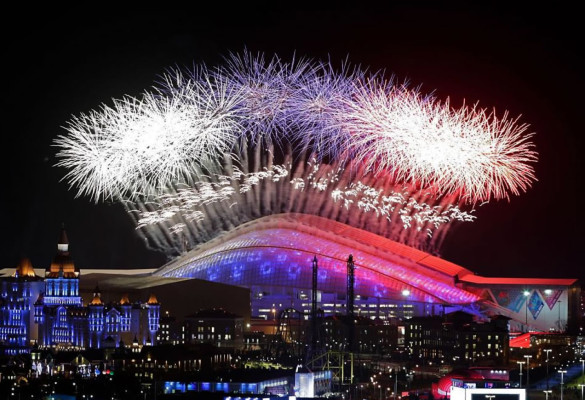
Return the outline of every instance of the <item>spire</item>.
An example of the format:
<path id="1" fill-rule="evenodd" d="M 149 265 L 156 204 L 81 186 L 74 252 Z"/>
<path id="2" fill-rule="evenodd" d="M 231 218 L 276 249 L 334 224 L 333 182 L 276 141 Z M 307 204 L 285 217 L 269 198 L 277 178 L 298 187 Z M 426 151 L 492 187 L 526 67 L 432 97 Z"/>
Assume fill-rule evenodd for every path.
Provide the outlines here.
<path id="1" fill-rule="evenodd" d="M 97 283 L 93 293 L 93 298 L 91 302 L 88 304 L 93 305 L 103 305 L 103 303 L 101 299 L 101 292 Z"/>
<path id="2" fill-rule="evenodd" d="M 103 303 L 99 294 L 99 292 L 96 296 L 95 294 L 94 297 L 90 303 L 90 305 L 96 305 L 100 306 L 104 304 Z"/>
<path id="3" fill-rule="evenodd" d="M 58 244 L 58 251 L 63 252 L 68 252 L 69 241 L 66 233 L 64 224 L 63 222 Z"/>
<path id="4" fill-rule="evenodd" d="M 69 241 L 63 224 L 57 247 L 58 251 L 50 266 L 46 271 L 45 276 L 55 278 L 55 277 L 74 278 L 79 278 L 79 270 L 75 266 L 70 256 L 69 249 Z"/>

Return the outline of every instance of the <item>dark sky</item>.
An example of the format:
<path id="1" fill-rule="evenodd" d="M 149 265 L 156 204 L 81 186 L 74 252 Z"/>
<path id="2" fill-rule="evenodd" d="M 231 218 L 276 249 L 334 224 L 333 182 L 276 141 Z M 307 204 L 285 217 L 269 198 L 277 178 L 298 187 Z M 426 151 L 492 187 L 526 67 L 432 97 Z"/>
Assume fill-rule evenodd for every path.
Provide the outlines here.
<path id="1" fill-rule="evenodd" d="M 583 177 L 582 142 L 584 77 L 580 13 L 564 6 L 510 8 L 504 3 L 487 7 L 465 5 L 429 6 L 397 5 L 382 7 L 351 6 L 317 7 L 287 2 L 287 8 L 230 8 L 225 4 L 217 9 L 143 9 L 128 13 L 97 9 L 22 10 L 9 17 L 13 24 L 4 24 L 2 56 L 4 66 L 2 167 L 6 174 L 2 200 L 2 267 L 14 267 L 21 256 L 29 256 L 36 268 L 45 268 L 54 254 L 61 223 L 66 223 L 74 259 L 80 268 L 150 268 L 164 264 L 165 256 L 146 250 L 120 206 L 113 204 L 94 205 L 87 198 L 76 198 L 60 180 L 66 171 L 54 167 L 56 150 L 51 143 L 71 116 L 86 112 L 123 95 L 138 95 L 169 67 L 204 62 L 212 66 L 230 51 L 248 49 L 289 58 L 294 53 L 313 58 L 339 61 L 347 57 L 354 63 L 386 71 L 444 99 L 449 96 L 453 105 L 476 102 L 501 114 L 505 109 L 531 126 L 540 160 L 536 167 L 538 182 L 525 194 L 507 201 L 493 202 L 478 209 L 476 222 L 454 227 L 441 249 L 443 257 L 485 276 L 559 277 L 585 279 L 585 270 L 581 257 L 583 245 L 582 182 Z"/>

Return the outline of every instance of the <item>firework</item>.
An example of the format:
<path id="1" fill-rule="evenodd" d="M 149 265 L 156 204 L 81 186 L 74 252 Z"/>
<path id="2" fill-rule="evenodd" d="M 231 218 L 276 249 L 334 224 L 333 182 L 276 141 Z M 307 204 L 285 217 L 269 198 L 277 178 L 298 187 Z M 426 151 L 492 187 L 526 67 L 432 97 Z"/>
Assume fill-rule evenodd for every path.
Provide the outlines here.
<path id="1" fill-rule="evenodd" d="M 177 74 L 174 81 L 180 88 L 171 98 L 146 92 L 140 100 L 129 97 L 114 101 L 113 108 L 103 105 L 100 111 L 96 111 L 73 118 L 67 127 L 70 135 L 57 137 L 55 144 L 61 149 L 58 155 L 62 160 L 57 164 L 70 170 L 66 177 L 70 184 L 78 187 L 78 195 L 88 195 L 96 201 L 100 199 L 117 199 L 155 192 L 176 180 L 191 181 L 194 168 L 214 165 L 224 152 L 229 152 L 240 127 L 235 114 L 236 107 L 243 97 L 224 82 L 205 80 L 192 81 Z"/>
<path id="2" fill-rule="evenodd" d="M 202 212 L 223 205 L 228 207 L 221 211 L 222 220 L 235 227 L 247 221 L 249 214 L 242 209 L 238 197 L 250 191 L 255 192 L 261 185 L 272 194 L 281 193 L 286 186 L 293 189 L 288 198 L 294 201 L 277 204 L 271 195 L 262 215 L 289 213 L 329 214 L 329 218 L 343 221 L 355 227 L 361 227 L 386 235 L 397 235 L 402 231 L 412 230 L 416 234 L 407 243 L 418 246 L 425 234 L 431 242 L 435 232 L 455 221 L 469 222 L 476 218 L 453 204 L 431 206 L 423 201 L 435 201 L 434 196 L 416 196 L 405 188 L 399 192 L 392 188 L 374 187 L 358 181 L 347 184 L 348 174 L 342 168 L 334 169 L 326 167 L 321 171 L 322 165 L 313 160 L 307 163 L 304 172 L 290 179 L 292 165 L 273 165 L 271 169 L 250 173 L 236 171 L 230 176 L 222 175 L 216 176 L 213 182 L 198 182 L 190 186 L 179 187 L 174 193 L 164 193 L 152 199 L 147 206 L 131 204 L 129 208 L 134 211 L 138 229 L 158 231 L 161 225 L 166 226 L 168 237 L 181 233 L 184 242 L 193 244 L 207 240 L 197 236 L 199 231 L 192 233 L 186 227 L 203 221 L 206 213 Z"/>
<path id="3" fill-rule="evenodd" d="M 398 181 L 415 182 L 423 187 L 435 187 L 442 193 L 458 192 L 472 202 L 487 201 L 491 198 L 508 198 L 509 193 L 517 194 L 525 190 L 535 178 L 531 164 L 537 159 L 529 139 L 531 135 L 526 133 L 528 126 L 509 119 L 506 112 L 501 120 L 494 115 L 476 107 L 453 109 L 448 102 L 442 103 L 433 98 L 423 96 L 403 86 L 387 85 L 377 80 L 371 80 L 360 86 L 350 101 L 346 102 L 344 126 L 350 131 L 351 137 L 347 144 L 349 151 L 365 164 L 368 170 L 375 174 L 393 174 Z"/>
<path id="4" fill-rule="evenodd" d="M 153 90 L 145 92 L 140 98 L 125 97 L 99 109 L 72 119 L 66 127 L 68 134 L 57 137 L 59 165 L 69 169 L 65 178 L 79 195 L 86 195 L 97 201 L 104 199 L 122 201 L 152 246 L 174 253 L 191 247 L 253 219 L 279 213 L 303 213 L 314 214 L 359 227 L 420 248 L 439 244 L 452 221 L 471 221 L 474 217 L 460 207 L 515 195 L 527 189 L 535 179 L 533 165 L 537 157 L 526 126 L 504 113 L 501 118 L 476 106 L 457 108 L 409 88 L 384 79 L 381 73 L 369 73 L 344 63 L 337 71 L 332 64 L 302 59 L 285 62 L 276 56 L 267 61 L 262 55 L 245 54 L 228 56 L 225 65 L 211 70 L 201 64 L 192 71 L 170 70 Z"/>

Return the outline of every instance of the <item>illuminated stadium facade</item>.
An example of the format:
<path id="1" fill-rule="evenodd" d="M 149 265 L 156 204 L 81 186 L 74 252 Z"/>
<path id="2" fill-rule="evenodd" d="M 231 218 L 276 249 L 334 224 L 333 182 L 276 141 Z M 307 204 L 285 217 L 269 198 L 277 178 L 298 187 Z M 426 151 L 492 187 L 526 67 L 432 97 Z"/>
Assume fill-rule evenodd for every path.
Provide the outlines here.
<path id="1" fill-rule="evenodd" d="M 272 319 L 283 308 L 294 308 L 308 313 L 311 307 L 312 261 L 316 255 L 318 262 L 318 301 L 325 314 L 344 313 L 346 306 L 346 260 L 351 253 L 355 261 L 355 295 L 354 308 L 356 315 L 385 319 L 418 315 L 431 315 L 454 309 L 463 309 L 486 319 L 491 315 L 504 315 L 511 318 L 511 329 L 563 330 L 572 315 L 578 292 L 575 279 L 537 279 L 483 278 L 462 267 L 426 253 L 357 228 L 315 216 L 299 214 L 283 214 L 265 217 L 240 226 L 169 263 L 154 274 L 158 276 L 195 278 L 251 288 L 252 315 Z"/>

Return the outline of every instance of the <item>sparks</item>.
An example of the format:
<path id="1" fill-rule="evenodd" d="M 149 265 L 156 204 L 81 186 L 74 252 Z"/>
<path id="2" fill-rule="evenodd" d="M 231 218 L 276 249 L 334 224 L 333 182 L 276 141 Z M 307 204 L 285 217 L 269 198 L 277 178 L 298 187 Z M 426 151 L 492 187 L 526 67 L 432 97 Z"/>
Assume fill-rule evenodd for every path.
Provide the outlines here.
<path id="1" fill-rule="evenodd" d="M 294 212 L 319 215 L 371 231 L 419 248 L 438 245 L 452 221 L 472 221 L 475 217 L 463 208 L 525 192 L 535 180 L 533 164 L 538 160 L 527 125 L 503 113 L 501 117 L 477 106 L 455 108 L 448 103 L 385 79 L 381 73 L 370 73 L 346 63 L 336 69 L 331 63 L 300 59 L 286 62 L 276 56 L 270 59 L 246 52 L 229 56 L 223 66 L 211 69 L 202 64 L 191 71 L 173 70 L 166 73 L 155 87 L 137 98 L 127 97 L 71 119 L 66 126 L 67 134 L 57 137 L 59 165 L 69 170 L 64 178 L 79 196 L 89 196 L 93 201 L 112 200 L 124 203 L 142 234 L 148 237 L 152 246 L 176 253 L 176 236 L 181 235 L 180 248 L 193 247 L 219 233 L 265 215 Z"/>

